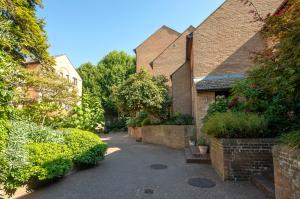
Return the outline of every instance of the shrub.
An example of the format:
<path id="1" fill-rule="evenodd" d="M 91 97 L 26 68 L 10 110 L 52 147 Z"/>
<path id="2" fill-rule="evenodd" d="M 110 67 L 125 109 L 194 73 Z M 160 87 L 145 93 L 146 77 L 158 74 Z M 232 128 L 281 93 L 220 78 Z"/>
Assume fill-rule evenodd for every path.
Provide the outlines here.
<path id="1" fill-rule="evenodd" d="M 300 149 L 300 130 L 296 131 L 295 131 L 282 135 L 280 138 L 281 143 L 288 145 L 288 146 L 293 148 Z"/>
<path id="2" fill-rule="evenodd" d="M 122 118 L 118 118 L 118 119 L 111 122 L 107 122 L 106 125 L 106 129 L 108 132 L 113 131 L 126 131 L 127 129 L 127 118 L 125 117 L 120 117 Z"/>
<path id="3" fill-rule="evenodd" d="M 79 166 L 92 165 L 96 165 L 98 161 L 103 160 L 107 148 L 107 144 L 101 141 L 101 139 L 95 134 L 90 132 L 77 129 L 66 129 L 65 141 L 68 146 L 71 150 L 73 155 L 73 160 L 75 164 Z"/>
<path id="4" fill-rule="evenodd" d="M 228 111 L 228 107 L 230 102 L 230 99 L 225 97 L 226 96 L 217 96 L 215 102 L 211 103 L 208 109 L 207 114 L 208 116 L 213 114 L 217 112 L 226 112 Z"/>
<path id="5" fill-rule="evenodd" d="M 27 145 L 28 151 L 28 160 L 30 167 L 29 171 L 30 173 L 30 177 L 39 180 L 45 180 L 63 176 L 64 175 L 71 170 L 72 166 L 72 154 L 66 145 L 61 144 L 47 143 L 32 143 Z"/>
<path id="6" fill-rule="evenodd" d="M 95 132 L 98 125 L 104 121 L 104 111 L 103 109 L 99 98 L 92 95 L 86 92 L 85 94 L 84 92 L 82 99 L 81 104 L 73 108 L 71 112 L 70 111 L 70 116 L 65 122 L 64 127 L 71 128 L 78 128 L 84 130 L 92 131 Z"/>
<path id="7" fill-rule="evenodd" d="M 192 125 L 193 123 L 193 117 L 189 115 L 181 114 L 175 114 L 174 116 L 163 122 L 163 124 L 170 125 Z"/>
<path id="8" fill-rule="evenodd" d="M 207 134 L 213 136 L 217 138 L 259 138 L 268 136 L 267 130 L 268 124 L 267 120 L 262 116 L 253 113 L 235 112 L 227 112 L 225 113 L 216 113 L 211 116 L 205 121 L 203 126 L 202 131 Z"/>
<path id="9" fill-rule="evenodd" d="M 62 131 L 56 130 L 53 129 L 49 127 L 39 126 L 34 123 L 25 121 L 15 121 L 17 122 L 12 122 L 12 128 L 9 130 L 12 132 L 16 132 L 16 134 L 24 134 L 24 136 L 26 136 L 28 142 L 37 143 L 64 143 L 64 136 Z"/>
<path id="10" fill-rule="evenodd" d="M 29 122 L 19 121 L 17 122 L 12 122 L 7 137 L 5 147 L 5 169 L 1 169 L 1 181 L 4 185 L 4 189 L 8 194 L 12 194 L 18 187 L 28 183 L 29 179 L 35 176 L 41 180 L 43 175 L 46 179 L 50 179 L 57 174 L 61 175 L 61 162 L 57 160 L 60 156 L 68 159 L 67 149 L 64 147 L 60 151 L 59 144 L 64 142 L 63 132 L 46 127 L 41 127 Z M 56 160 L 56 166 L 51 163 L 50 158 L 54 163 Z M 35 161 L 40 161 L 38 165 Z M 69 157 L 69 161 L 71 161 L 71 157 Z M 41 163 L 44 159 L 45 163 Z M 47 176 L 44 176 L 46 172 Z"/>
<path id="11" fill-rule="evenodd" d="M 149 114 L 146 112 L 142 112 L 144 111 L 140 112 L 139 112 L 136 117 L 131 117 L 133 118 L 128 119 L 127 124 L 128 127 L 139 127 L 149 125 L 151 124 L 151 119 L 150 121 Z"/>

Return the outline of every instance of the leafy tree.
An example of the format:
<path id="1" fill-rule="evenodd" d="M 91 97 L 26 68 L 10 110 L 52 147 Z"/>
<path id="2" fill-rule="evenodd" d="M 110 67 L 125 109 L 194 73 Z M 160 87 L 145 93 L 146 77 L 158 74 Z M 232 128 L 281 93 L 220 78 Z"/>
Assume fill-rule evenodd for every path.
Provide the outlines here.
<path id="1" fill-rule="evenodd" d="M 114 94 L 115 100 L 118 108 L 120 112 L 127 116 L 135 117 L 139 112 L 146 112 L 152 115 L 158 116 L 162 112 L 163 106 L 167 97 L 168 89 L 165 83 L 166 82 L 165 78 L 160 77 L 158 78 L 154 78 L 148 73 L 144 70 L 139 71 L 141 72 L 132 75 L 122 84 L 114 89 Z"/>
<path id="2" fill-rule="evenodd" d="M 84 93 L 82 99 L 81 103 L 80 105 L 73 108 L 70 114 L 71 115 L 67 120 L 67 122 L 66 127 L 71 128 L 78 128 L 83 130 L 96 131 L 96 128 L 102 127 L 100 126 L 103 125 L 104 117 L 103 112 L 104 114 L 100 101 L 98 97 L 92 96 L 88 93 Z"/>
<path id="3" fill-rule="evenodd" d="M 36 18 L 36 6 L 42 7 L 42 0 L 0 0 L 0 47 L 1 51 L 6 52 L 11 59 L 15 60 L 19 63 L 24 63 L 24 57 L 30 57 L 34 59 L 40 60 L 43 64 L 49 64 L 53 63 L 53 59 L 49 55 L 47 50 L 49 46 L 47 42 L 47 38 L 46 34 L 44 30 L 44 20 Z"/>
<path id="4" fill-rule="evenodd" d="M 113 51 L 108 54 L 95 66 L 93 64 L 89 63 L 82 64 L 78 69 L 78 73 L 79 73 L 83 80 L 83 88 L 84 92 L 88 92 L 99 100 L 105 112 L 104 113 L 107 126 L 110 130 L 116 128 L 125 123 L 122 118 L 119 118 L 119 114 L 112 96 L 113 88 L 123 83 L 129 76 L 135 72 L 135 58 L 122 51 L 121 52 Z M 115 127 L 114 124 L 119 124 Z"/>
<path id="5" fill-rule="evenodd" d="M 79 97 L 77 94 L 77 89 L 67 80 L 61 77 L 54 72 L 50 70 L 44 70 L 43 69 L 36 71 L 31 71 L 27 72 L 26 77 L 26 83 L 23 89 L 23 95 L 20 101 L 24 107 L 20 111 L 21 115 L 27 119 L 29 118 L 37 124 L 58 127 L 64 118 L 68 116 L 66 111 L 76 106 L 79 101 Z M 29 90 L 31 90 L 37 94 L 38 94 L 37 98 L 32 98 L 32 96 L 28 96 Z"/>
<path id="6" fill-rule="evenodd" d="M 253 70 L 249 71 L 248 78 L 235 86 L 234 91 L 235 95 L 241 96 L 245 99 L 246 109 L 249 111 L 258 112 L 267 115 L 271 125 L 272 130 L 281 132 L 291 129 L 299 129 L 300 107 L 300 61 L 300 25 L 299 21 L 300 15 L 300 2 L 295 0 L 290 0 L 285 7 L 286 10 L 280 14 L 266 18 L 263 30 L 265 38 L 274 44 L 269 46 L 256 56 L 256 66 Z"/>

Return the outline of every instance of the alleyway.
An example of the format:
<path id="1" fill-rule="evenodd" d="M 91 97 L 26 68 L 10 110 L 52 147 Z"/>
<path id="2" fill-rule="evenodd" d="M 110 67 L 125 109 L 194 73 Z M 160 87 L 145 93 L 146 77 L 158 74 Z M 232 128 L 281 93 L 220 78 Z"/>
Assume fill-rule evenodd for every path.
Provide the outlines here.
<path id="1" fill-rule="evenodd" d="M 97 167 L 77 172 L 56 183 L 36 191 L 22 198 L 25 199 L 123 199 L 135 199 L 144 198 L 167 199 L 259 199 L 264 197 L 259 191 L 248 182 L 222 182 L 210 165 L 188 164 L 184 162 L 183 152 L 153 145 L 145 145 L 136 142 L 125 134 L 110 134 L 103 138 L 109 143 L 110 149 L 105 161 L 101 162 Z M 201 188 L 192 186 L 188 184 L 188 179 L 197 177 L 205 178 L 211 181 L 211 184 L 205 184 L 212 188 Z M 163 164 L 156 167 L 151 168 L 151 164 Z"/>

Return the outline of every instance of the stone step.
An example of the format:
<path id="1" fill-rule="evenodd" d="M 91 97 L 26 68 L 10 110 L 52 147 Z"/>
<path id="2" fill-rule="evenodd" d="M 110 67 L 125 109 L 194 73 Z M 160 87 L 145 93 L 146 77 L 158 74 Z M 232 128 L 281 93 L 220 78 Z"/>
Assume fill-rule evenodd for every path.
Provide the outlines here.
<path id="1" fill-rule="evenodd" d="M 274 184 L 274 171 L 272 168 L 272 170 L 264 172 L 265 173 L 261 174 Z"/>
<path id="2" fill-rule="evenodd" d="M 251 178 L 251 180 L 252 184 L 253 184 L 267 196 L 267 198 L 271 199 L 275 199 L 275 187 L 274 182 L 273 182 L 267 177 L 263 175 L 259 175 Z"/>
<path id="3" fill-rule="evenodd" d="M 206 164 L 210 164 L 211 162 L 209 154 L 203 155 L 200 154 L 198 149 L 198 153 L 195 147 L 189 147 L 184 149 L 184 152 L 186 163 L 195 163 Z"/>

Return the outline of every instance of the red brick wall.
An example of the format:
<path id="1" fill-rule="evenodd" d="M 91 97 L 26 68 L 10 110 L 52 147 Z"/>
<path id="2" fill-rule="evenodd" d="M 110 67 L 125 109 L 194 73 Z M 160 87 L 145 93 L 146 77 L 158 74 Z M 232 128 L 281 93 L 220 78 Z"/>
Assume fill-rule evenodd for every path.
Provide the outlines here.
<path id="1" fill-rule="evenodd" d="M 251 59 L 252 53 L 264 49 L 265 43 L 259 33 L 258 33 L 262 26 L 262 22 L 254 22 L 253 15 L 248 11 L 254 10 L 252 6 L 245 5 L 239 0 L 227 0 L 224 4 L 205 21 L 194 31 L 193 35 L 194 41 L 193 40 L 194 70 L 194 77 L 199 77 L 209 75 L 215 75 L 243 73 L 254 64 Z M 270 13 L 274 13 L 284 0 L 252 0 L 262 17 Z"/>
<path id="2" fill-rule="evenodd" d="M 300 150 L 295 150 L 288 148 L 290 147 L 282 146 L 275 146 L 273 149 L 274 174 L 275 180 L 275 187 L 276 199 L 299 199 L 300 197 Z"/>
<path id="3" fill-rule="evenodd" d="M 188 35 L 195 30 L 194 27 L 191 26 L 179 37 L 166 49 L 153 61 L 153 74 L 156 75 L 163 75 L 170 79 L 170 75 L 171 75 L 186 62 L 186 54 L 187 48 L 186 50 L 187 44 L 186 45 L 187 39 L 187 35 Z M 171 81 L 169 81 L 170 86 L 171 85 Z"/>
<path id="4" fill-rule="evenodd" d="M 173 106 L 173 112 L 177 113 L 176 112 L 184 114 L 192 115 L 192 102 L 191 97 L 192 99 L 191 88 L 191 77 L 190 64 L 191 63 L 187 62 L 175 72 L 172 77 L 172 86 Z"/>
<path id="5" fill-rule="evenodd" d="M 162 51 L 166 49 L 173 41 L 179 37 L 180 33 L 177 32 L 165 26 L 161 28 L 152 35 L 147 39 L 138 47 L 136 49 L 136 68 L 138 72 L 143 66 L 146 70 L 147 70 L 152 74 L 153 74 L 151 65 L 150 64 L 158 55 L 162 53 Z"/>
<path id="6" fill-rule="evenodd" d="M 265 171 L 269 169 L 273 169 L 272 147 L 276 144 L 274 139 L 220 139 L 210 138 L 210 154 L 212 165 L 216 170 L 223 180 L 249 180 L 251 176 L 258 175 Z"/>

